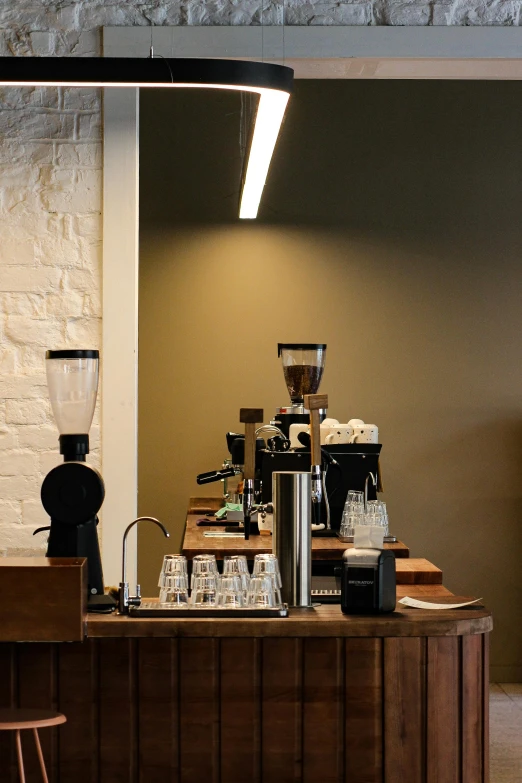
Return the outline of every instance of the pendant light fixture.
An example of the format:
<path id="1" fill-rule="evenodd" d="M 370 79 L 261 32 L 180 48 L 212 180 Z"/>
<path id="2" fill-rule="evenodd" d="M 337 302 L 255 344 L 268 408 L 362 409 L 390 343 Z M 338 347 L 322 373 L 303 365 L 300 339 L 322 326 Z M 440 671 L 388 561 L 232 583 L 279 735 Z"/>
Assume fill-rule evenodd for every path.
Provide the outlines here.
<path id="1" fill-rule="evenodd" d="M 0 57 L 0 86 L 86 87 L 107 88 L 193 88 L 244 91 L 257 94 L 259 98 L 241 191 L 239 217 L 243 219 L 256 218 L 260 201 L 272 156 L 293 84 L 293 69 L 269 63 L 220 59 L 152 58 Z"/>

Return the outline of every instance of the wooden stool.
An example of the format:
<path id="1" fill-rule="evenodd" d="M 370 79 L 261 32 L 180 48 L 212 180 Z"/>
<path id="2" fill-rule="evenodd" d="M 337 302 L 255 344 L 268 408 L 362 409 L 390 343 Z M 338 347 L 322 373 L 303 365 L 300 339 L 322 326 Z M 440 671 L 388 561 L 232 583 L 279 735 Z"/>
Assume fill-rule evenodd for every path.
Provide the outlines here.
<path id="1" fill-rule="evenodd" d="M 29 729 L 33 730 L 38 757 L 44 783 L 48 783 L 48 779 L 40 743 L 37 729 L 55 726 L 66 722 L 66 717 L 62 714 L 46 710 L 30 709 L 0 709 L 0 730 L 16 731 L 16 741 L 19 773 L 20 777 L 20 783 L 25 783 L 25 778 L 20 731 Z"/>

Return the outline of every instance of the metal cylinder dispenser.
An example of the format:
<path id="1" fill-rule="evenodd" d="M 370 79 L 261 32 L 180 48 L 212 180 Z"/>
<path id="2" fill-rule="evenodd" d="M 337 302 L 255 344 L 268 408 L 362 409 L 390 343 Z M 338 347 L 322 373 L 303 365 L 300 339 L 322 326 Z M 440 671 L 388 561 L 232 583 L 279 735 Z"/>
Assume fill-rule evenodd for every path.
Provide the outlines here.
<path id="1" fill-rule="evenodd" d="M 273 472 L 273 503 L 274 511 L 273 534 L 273 550 L 278 559 L 282 582 L 282 599 L 291 607 L 307 608 L 311 606 L 311 474 L 307 472 Z"/>

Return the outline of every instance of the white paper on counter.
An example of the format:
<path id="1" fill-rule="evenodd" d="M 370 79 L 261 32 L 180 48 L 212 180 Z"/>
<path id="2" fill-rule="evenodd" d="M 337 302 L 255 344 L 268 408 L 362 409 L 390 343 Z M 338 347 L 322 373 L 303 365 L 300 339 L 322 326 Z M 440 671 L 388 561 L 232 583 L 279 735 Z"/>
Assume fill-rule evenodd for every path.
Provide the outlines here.
<path id="1" fill-rule="evenodd" d="M 456 609 L 474 604 L 482 600 L 482 598 L 478 598 L 471 601 L 461 603 L 449 604 L 441 604 L 432 602 L 424 601 L 406 596 L 397 602 L 403 605 L 414 608 L 439 610 L 448 609 Z"/>

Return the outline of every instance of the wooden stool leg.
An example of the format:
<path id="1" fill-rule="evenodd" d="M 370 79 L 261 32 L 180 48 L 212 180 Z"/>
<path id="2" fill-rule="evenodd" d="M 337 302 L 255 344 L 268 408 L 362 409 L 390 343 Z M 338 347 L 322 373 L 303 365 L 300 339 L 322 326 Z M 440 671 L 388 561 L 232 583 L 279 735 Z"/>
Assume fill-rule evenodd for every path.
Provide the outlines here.
<path id="1" fill-rule="evenodd" d="M 33 729 L 35 741 L 37 751 L 41 770 L 44 783 L 48 783 L 48 779 L 46 771 L 45 764 L 40 743 L 37 728 Z"/>
<path id="2" fill-rule="evenodd" d="M 17 749 L 18 763 L 20 783 L 25 783 L 25 777 L 23 761 L 22 748 L 21 741 L 20 730 L 16 730 L 16 743 Z"/>

